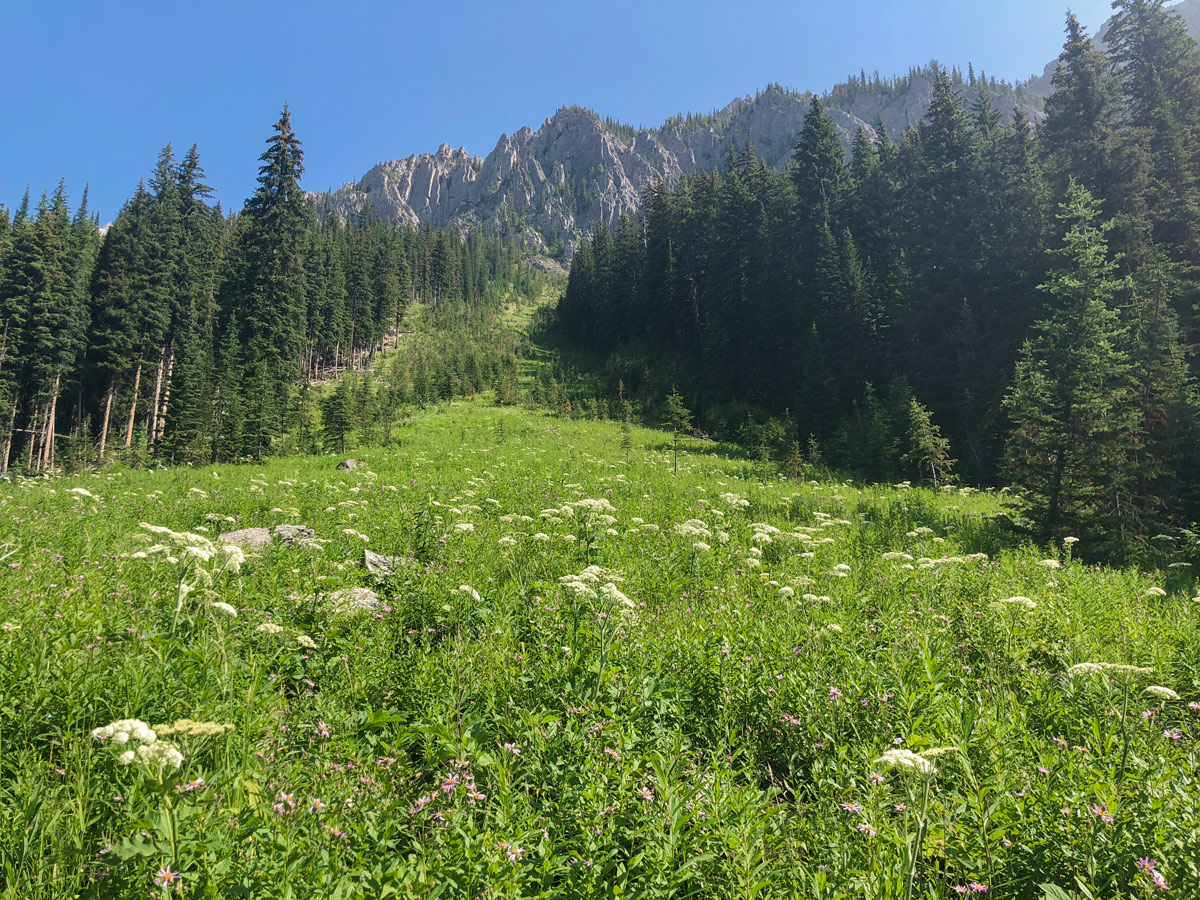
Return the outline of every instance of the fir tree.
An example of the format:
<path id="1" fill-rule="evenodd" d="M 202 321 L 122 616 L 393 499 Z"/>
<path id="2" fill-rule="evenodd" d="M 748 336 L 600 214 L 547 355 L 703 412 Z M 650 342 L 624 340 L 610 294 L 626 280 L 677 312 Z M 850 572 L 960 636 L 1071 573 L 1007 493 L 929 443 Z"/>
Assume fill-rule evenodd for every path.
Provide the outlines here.
<path id="1" fill-rule="evenodd" d="M 1004 401 L 1014 427 L 1009 443 L 1009 463 L 1014 482 L 1026 490 L 1031 514 L 1044 541 L 1083 529 L 1113 537 L 1128 527 L 1120 501 L 1129 493 L 1136 428 L 1128 353 L 1122 348 L 1127 334 L 1114 305 L 1130 284 L 1117 275 L 1117 262 L 1110 258 L 1106 236 L 1112 223 L 1099 221 L 1100 205 L 1083 186 L 1072 181 L 1057 217 L 1065 231 L 1062 248 L 1052 252 L 1058 264 L 1042 287 L 1053 301 L 1052 317 L 1037 324 L 1034 337 L 1026 343 L 1019 358 L 1012 389 Z"/>

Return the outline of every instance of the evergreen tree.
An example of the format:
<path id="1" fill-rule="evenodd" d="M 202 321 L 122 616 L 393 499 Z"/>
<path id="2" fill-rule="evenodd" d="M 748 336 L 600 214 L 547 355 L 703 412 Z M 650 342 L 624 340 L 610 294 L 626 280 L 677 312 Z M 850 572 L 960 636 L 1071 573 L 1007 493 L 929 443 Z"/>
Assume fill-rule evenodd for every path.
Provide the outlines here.
<path id="1" fill-rule="evenodd" d="M 1052 317 L 1039 323 L 1020 354 L 1013 386 L 1004 402 L 1014 426 L 1009 443 L 1009 463 L 1014 482 L 1027 490 L 1030 511 L 1043 541 L 1082 529 L 1098 535 L 1120 536 L 1128 526 L 1121 501 L 1129 491 L 1136 430 L 1129 357 L 1123 346 L 1127 332 L 1114 305 L 1130 285 L 1117 275 L 1117 262 L 1110 258 L 1106 236 L 1112 223 L 1099 221 L 1100 205 L 1082 185 L 1072 182 L 1056 218 L 1065 229 L 1062 248 L 1052 252 L 1058 264 L 1042 287 L 1053 301 Z"/>
<path id="2" fill-rule="evenodd" d="M 928 474 L 935 488 L 944 483 L 948 483 L 952 479 L 951 471 L 956 461 L 950 457 L 950 447 L 948 439 L 942 436 L 940 428 L 932 423 L 930 411 L 914 397 L 910 401 L 908 431 L 909 448 L 903 457 L 903 461 Z"/>
<path id="3" fill-rule="evenodd" d="M 681 396 L 674 387 L 666 399 L 664 406 L 664 425 L 673 433 L 673 474 L 677 476 L 678 470 L 678 453 L 680 434 L 690 430 L 692 426 L 692 413 L 684 404 Z"/>

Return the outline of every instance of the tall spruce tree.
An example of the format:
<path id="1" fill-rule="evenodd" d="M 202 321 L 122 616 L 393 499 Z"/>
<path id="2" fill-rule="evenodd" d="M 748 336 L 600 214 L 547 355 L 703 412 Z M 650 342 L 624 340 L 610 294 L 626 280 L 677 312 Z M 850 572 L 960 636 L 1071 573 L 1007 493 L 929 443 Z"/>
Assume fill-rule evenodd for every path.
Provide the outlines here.
<path id="1" fill-rule="evenodd" d="M 1009 470 L 1014 482 L 1027 492 L 1030 513 L 1042 541 L 1083 530 L 1109 542 L 1125 536 L 1130 524 L 1122 504 L 1130 487 L 1137 425 L 1128 352 L 1124 348 L 1127 332 L 1115 306 L 1130 288 L 1129 279 L 1117 276 L 1118 263 L 1110 257 L 1106 236 L 1112 222 L 1100 221 L 1100 203 L 1081 185 L 1072 181 L 1056 217 L 1065 231 L 1060 248 L 1051 252 L 1057 264 L 1042 287 L 1053 302 L 1051 317 L 1035 325 L 1035 334 L 1022 349 L 1011 390 L 1004 402 L 1014 426 L 1009 442 Z"/>

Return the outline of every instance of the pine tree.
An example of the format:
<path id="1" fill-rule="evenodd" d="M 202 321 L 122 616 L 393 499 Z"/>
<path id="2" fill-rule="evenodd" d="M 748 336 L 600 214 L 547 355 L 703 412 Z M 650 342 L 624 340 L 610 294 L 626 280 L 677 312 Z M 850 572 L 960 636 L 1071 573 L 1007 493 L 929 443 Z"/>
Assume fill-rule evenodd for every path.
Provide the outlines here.
<path id="1" fill-rule="evenodd" d="M 692 426 L 692 414 L 684 404 L 681 396 L 674 387 L 666 399 L 664 406 L 664 425 L 673 433 L 674 457 L 673 475 L 678 475 L 678 454 L 680 434 L 690 430 Z"/>
<path id="2" fill-rule="evenodd" d="M 1128 280 L 1117 277 L 1117 262 L 1109 257 L 1106 235 L 1112 223 L 1099 221 L 1100 205 L 1083 186 L 1072 181 L 1057 217 L 1065 231 L 1062 248 L 1052 252 L 1058 264 L 1042 287 L 1054 303 L 1051 318 L 1036 324 L 1035 336 L 1025 343 L 1005 405 L 1014 426 L 1009 442 L 1009 466 L 1013 481 L 1027 492 L 1030 513 L 1044 541 L 1081 529 L 1112 538 L 1127 529 L 1121 502 L 1130 485 L 1136 426 L 1128 355 L 1123 346 L 1127 333 L 1114 305 L 1129 288 Z"/>
<path id="3" fill-rule="evenodd" d="M 940 428 L 933 424 L 929 410 L 914 397 L 910 401 L 908 431 L 909 448 L 902 458 L 903 461 L 913 466 L 920 472 L 927 472 L 935 488 L 944 483 L 948 483 L 952 478 L 951 471 L 956 461 L 950 457 L 950 444 L 948 439 L 942 436 Z"/>

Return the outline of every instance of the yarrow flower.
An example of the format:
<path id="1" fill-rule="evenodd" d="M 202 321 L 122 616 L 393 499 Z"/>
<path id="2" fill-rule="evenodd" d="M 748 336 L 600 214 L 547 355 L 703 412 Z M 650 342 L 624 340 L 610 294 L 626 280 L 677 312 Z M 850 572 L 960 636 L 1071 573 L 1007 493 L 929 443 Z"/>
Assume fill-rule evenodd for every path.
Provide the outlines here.
<path id="1" fill-rule="evenodd" d="M 230 604 L 220 601 L 212 601 L 207 604 L 208 607 L 223 613 L 235 619 L 238 615 L 238 610 Z"/>
<path id="2" fill-rule="evenodd" d="M 937 771 L 931 761 L 920 755 L 904 748 L 895 748 L 884 753 L 876 762 L 894 768 L 915 773 L 924 776 L 931 776 Z"/>
<path id="3" fill-rule="evenodd" d="M 1179 695 L 1173 690 L 1164 686 L 1158 685 L 1152 685 L 1144 688 L 1144 693 L 1161 699 L 1171 701 L 1180 699 Z"/>
<path id="4" fill-rule="evenodd" d="M 1035 609 L 1037 605 L 1035 601 L 1027 597 L 1019 596 L 1004 598 L 999 601 L 1001 604 L 1019 606 L 1030 610 Z"/>

